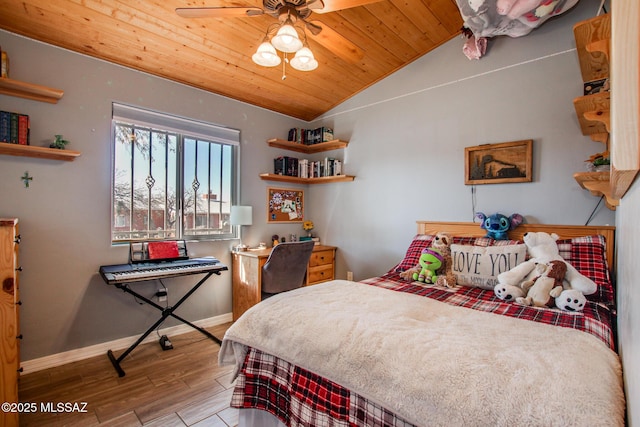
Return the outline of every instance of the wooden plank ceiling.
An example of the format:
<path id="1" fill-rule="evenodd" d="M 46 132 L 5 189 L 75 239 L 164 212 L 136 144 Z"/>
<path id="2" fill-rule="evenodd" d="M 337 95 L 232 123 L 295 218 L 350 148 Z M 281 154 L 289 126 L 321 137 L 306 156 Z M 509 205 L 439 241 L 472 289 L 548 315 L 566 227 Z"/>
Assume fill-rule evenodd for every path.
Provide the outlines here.
<path id="1" fill-rule="evenodd" d="M 364 89 L 425 54 L 460 33 L 462 20 L 454 0 L 386 0 L 325 13 L 313 13 L 306 19 L 322 26 L 323 30 L 316 37 L 307 32 L 309 46 L 320 64 L 315 71 L 301 72 L 287 65 L 284 81 L 282 65 L 272 68 L 261 67 L 252 62 L 251 57 L 263 39 L 270 24 L 277 22 L 276 18 L 265 14 L 253 17 L 185 18 L 176 15 L 175 8 L 214 6 L 250 6 L 263 8 L 261 0 L 3 0 L 0 28 L 37 40 L 242 101 L 307 121 L 312 120 Z M 20 52 L 10 52 L 12 61 L 20 61 Z M 342 0 L 346 5 L 359 4 L 362 0 Z"/>

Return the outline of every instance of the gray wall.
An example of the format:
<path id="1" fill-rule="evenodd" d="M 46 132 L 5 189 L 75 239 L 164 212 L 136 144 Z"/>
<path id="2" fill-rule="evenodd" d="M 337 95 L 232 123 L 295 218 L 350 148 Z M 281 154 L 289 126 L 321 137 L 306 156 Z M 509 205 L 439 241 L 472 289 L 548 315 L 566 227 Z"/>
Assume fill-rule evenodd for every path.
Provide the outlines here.
<path id="1" fill-rule="evenodd" d="M 501 38 L 490 41 L 487 55 L 479 61 L 469 61 L 462 53 L 463 39 L 455 39 L 330 111 L 318 123 L 333 126 L 338 136 L 351 141 L 344 156 L 346 172 L 357 176 L 353 183 L 324 186 L 310 190 L 311 213 L 322 238 L 340 247 L 340 275 L 347 269 L 353 271 L 356 279 L 363 279 L 388 269 L 402 256 L 415 231 L 415 220 L 472 221 L 474 211 L 523 214 L 530 223 L 585 224 L 599 200 L 578 186 L 572 173 L 586 170 L 583 161 L 593 154 L 604 150 L 604 145 L 581 135 L 572 100 L 582 94 L 582 83 L 572 30 L 573 23 L 594 16 L 599 2 L 586 0 L 559 19 L 549 21 L 526 37 L 517 39 Z M 474 204 L 470 186 L 464 185 L 464 147 L 526 139 L 533 139 L 533 183 L 477 185 Z M 614 213 L 601 204 L 591 224 L 614 224 Z M 372 239 L 383 245 L 370 245 Z"/>
<path id="2" fill-rule="evenodd" d="M 0 31 L 0 46 L 9 53 L 11 61 L 10 76 L 15 79 L 65 90 L 59 103 L 54 105 L 0 95 L 0 110 L 22 112 L 31 116 L 31 145 L 47 146 L 55 134 L 61 134 L 72 143 L 67 148 L 83 152 L 73 163 L 22 157 L 0 156 L 0 217 L 19 217 L 22 240 L 20 247 L 21 263 L 24 269 L 21 275 L 21 306 L 22 360 L 28 360 L 126 337 L 137 336 L 159 317 L 159 312 L 147 306 L 140 306 L 130 297 L 104 284 L 97 273 L 99 265 L 122 263 L 128 260 L 127 248 L 110 246 L 110 181 L 111 161 L 110 138 L 111 102 L 117 101 L 224 125 L 241 130 L 241 203 L 264 203 L 267 183 L 258 179 L 257 173 L 270 171 L 272 155 L 265 141 L 273 136 L 285 136 L 290 127 L 301 124 L 297 120 L 245 104 L 20 37 Z M 231 273 L 212 278 L 180 310 L 180 315 L 191 320 L 205 319 L 231 312 Z M 230 265 L 229 250 L 237 240 L 215 243 L 190 243 L 189 253 L 195 256 L 214 255 Z M 194 282 L 194 278 L 168 280 L 169 300 L 172 304 Z M 29 188 L 25 188 L 20 178 L 27 170 L 33 178 Z M 153 295 L 156 285 L 136 285 L 144 294 Z M 165 325 L 180 324 L 169 319 Z"/>

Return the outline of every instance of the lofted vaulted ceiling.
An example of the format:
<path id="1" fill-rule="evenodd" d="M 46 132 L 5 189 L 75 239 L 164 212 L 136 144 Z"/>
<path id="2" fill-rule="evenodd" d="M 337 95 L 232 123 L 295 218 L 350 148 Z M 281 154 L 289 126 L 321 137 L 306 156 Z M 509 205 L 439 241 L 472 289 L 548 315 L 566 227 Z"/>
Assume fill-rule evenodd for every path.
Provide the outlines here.
<path id="1" fill-rule="evenodd" d="M 460 33 L 462 19 L 454 0 L 384 0 L 344 9 L 340 7 L 366 3 L 361 0 L 323 0 L 327 9 L 339 9 L 325 13 L 313 13 L 307 20 L 322 26 L 323 30 L 316 36 L 306 31 L 310 47 L 319 63 L 317 70 L 306 72 L 299 71 L 287 66 L 284 80 L 282 66 L 267 68 L 256 65 L 251 59 L 270 24 L 277 22 L 276 18 L 265 14 L 251 17 L 199 18 L 183 18 L 174 9 L 188 7 L 234 6 L 264 7 L 260 0 L 2 0 L 0 28 L 37 40 L 242 101 L 304 120 L 312 120 L 357 93 L 432 50 Z M 19 61 L 19 53 L 12 53 L 12 60 Z"/>

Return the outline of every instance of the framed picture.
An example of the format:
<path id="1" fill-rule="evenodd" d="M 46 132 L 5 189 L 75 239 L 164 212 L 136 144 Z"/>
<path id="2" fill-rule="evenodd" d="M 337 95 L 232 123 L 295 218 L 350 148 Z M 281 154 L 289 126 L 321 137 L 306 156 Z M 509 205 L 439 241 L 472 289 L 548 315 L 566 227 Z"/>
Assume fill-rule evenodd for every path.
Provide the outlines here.
<path id="1" fill-rule="evenodd" d="M 532 182 L 532 140 L 518 141 L 494 144 L 487 144 L 465 148 L 465 185 L 527 182 Z"/>
<path id="2" fill-rule="evenodd" d="M 267 212 L 268 216 L 267 223 L 286 223 L 303 222 L 304 218 L 304 191 L 295 189 L 286 189 L 269 187 L 267 190 Z"/>

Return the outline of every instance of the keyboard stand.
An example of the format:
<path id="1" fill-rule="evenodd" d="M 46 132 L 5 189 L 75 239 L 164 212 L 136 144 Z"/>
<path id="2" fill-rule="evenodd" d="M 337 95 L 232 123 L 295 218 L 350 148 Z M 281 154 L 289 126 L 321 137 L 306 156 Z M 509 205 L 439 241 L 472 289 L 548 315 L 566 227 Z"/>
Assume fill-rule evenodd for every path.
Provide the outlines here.
<path id="1" fill-rule="evenodd" d="M 162 315 L 152 326 L 137 339 L 137 341 L 126 350 L 117 359 L 111 350 L 108 350 L 107 354 L 112 364 L 120 377 L 125 376 L 125 372 L 120 365 L 123 359 L 127 356 L 155 329 L 169 317 L 172 317 L 186 324 L 199 331 L 206 336 L 211 339 L 219 345 L 221 345 L 221 340 L 216 337 L 205 329 L 196 325 L 181 317 L 173 312 L 188 298 L 210 277 L 214 274 L 220 275 L 221 270 L 216 270 L 205 273 L 205 276 L 199 281 L 173 306 L 164 307 L 131 289 L 126 283 L 117 283 L 113 285 L 118 288 L 134 296 L 138 299 L 143 301 L 161 311 Z"/>

